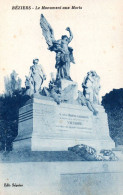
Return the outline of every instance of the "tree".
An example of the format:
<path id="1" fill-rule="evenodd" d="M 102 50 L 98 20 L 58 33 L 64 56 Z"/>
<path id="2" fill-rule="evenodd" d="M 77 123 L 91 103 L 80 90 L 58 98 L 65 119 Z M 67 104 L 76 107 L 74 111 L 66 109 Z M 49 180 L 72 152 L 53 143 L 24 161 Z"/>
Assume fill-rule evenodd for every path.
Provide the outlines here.
<path id="1" fill-rule="evenodd" d="M 102 104 L 104 107 L 108 115 L 108 119 L 110 134 L 111 138 L 115 141 L 116 145 L 123 145 L 123 88 L 119 89 L 112 89 L 114 90 L 104 96 L 102 99 Z"/>
<path id="2" fill-rule="evenodd" d="M 5 89 L 5 94 L 8 95 L 12 96 L 13 93 L 17 90 L 21 90 L 21 82 L 22 82 L 20 78 L 16 76 L 18 76 L 18 75 L 14 69 L 13 71 L 10 75 L 10 77 L 6 76 L 4 79 Z"/>
<path id="3" fill-rule="evenodd" d="M 25 103 L 25 102 L 31 97 L 23 95 L 25 94 L 25 88 L 21 88 L 21 79 L 19 78 L 17 78 L 17 74 L 14 70 L 10 75 L 10 77 L 6 77 L 5 80 L 5 94 L 0 96 L 0 150 L 5 150 L 9 151 L 12 150 L 12 143 L 18 133 L 18 118 L 19 108 L 22 107 Z"/>

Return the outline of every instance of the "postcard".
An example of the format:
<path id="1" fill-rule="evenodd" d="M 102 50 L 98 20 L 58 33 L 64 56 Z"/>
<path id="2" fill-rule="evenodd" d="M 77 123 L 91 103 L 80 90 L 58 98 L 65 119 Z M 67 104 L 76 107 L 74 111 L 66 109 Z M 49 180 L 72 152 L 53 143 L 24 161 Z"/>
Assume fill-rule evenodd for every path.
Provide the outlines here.
<path id="1" fill-rule="evenodd" d="M 67 1 L 63 0 L 59 1 L 55 0 L 22 0 L 18 1 L 12 0 L 7 0 L 4 2 L 0 2 L 0 22 L 1 26 L 0 33 L 0 195 L 15 194 L 67 195 L 122 195 L 123 191 L 122 183 L 123 179 L 123 116 L 122 112 L 123 108 L 123 68 L 122 64 L 123 60 L 123 4 L 121 0 L 99 0 Z"/>

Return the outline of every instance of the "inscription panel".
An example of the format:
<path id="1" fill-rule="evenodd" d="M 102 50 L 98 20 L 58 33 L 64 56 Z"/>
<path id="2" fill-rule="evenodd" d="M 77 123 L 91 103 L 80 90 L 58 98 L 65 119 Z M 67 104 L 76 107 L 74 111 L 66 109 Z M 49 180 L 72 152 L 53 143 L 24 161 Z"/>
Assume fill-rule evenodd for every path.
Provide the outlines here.
<path id="1" fill-rule="evenodd" d="M 83 135 L 89 135 L 91 132 L 92 134 L 92 118 L 89 112 L 81 112 L 81 110 L 80 109 L 66 108 L 67 107 L 64 108 L 60 106 L 49 105 L 41 104 L 36 104 L 33 111 L 34 121 L 34 129 L 35 135 L 46 136 L 65 137 L 63 136 L 72 137 L 79 137 Z M 39 131 L 40 128 L 40 133 Z"/>
<path id="2" fill-rule="evenodd" d="M 77 133 L 82 132 L 88 133 L 89 131 L 89 134 L 92 130 L 92 120 L 91 116 L 87 115 L 87 112 L 86 114 L 82 112 L 81 114 L 80 110 L 75 110 L 69 109 L 71 110 L 65 109 L 67 110 L 63 109 L 65 110 L 61 109 L 59 109 L 57 115 L 57 117 L 56 128 L 61 131 L 68 131 L 72 132 L 73 131 Z"/>

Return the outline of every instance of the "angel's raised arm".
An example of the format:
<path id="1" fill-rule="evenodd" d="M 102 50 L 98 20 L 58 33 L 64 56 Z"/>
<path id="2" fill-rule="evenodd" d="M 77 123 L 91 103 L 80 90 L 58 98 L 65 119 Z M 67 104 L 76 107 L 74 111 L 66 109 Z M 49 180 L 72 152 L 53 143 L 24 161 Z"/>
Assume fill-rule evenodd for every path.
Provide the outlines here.
<path id="1" fill-rule="evenodd" d="M 70 36 L 68 40 L 70 44 L 71 40 L 72 42 L 73 36 L 71 29 L 68 27 L 67 26 L 66 30 L 69 31 Z"/>

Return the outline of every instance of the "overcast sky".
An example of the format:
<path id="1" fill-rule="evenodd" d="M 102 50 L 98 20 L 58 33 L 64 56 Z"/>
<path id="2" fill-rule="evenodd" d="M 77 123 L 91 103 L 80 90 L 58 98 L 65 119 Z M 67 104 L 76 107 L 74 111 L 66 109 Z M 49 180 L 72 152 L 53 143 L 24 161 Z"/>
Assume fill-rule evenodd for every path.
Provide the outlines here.
<path id="1" fill-rule="evenodd" d="M 70 45 L 74 50 L 74 56 L 76 64 L 71 64 L 71 78 L 78 83 L 79 90 L 81 88 L 81 84 L 88 71 L 95 70 L 101 78 L 101 96 L 115 88 L 116 89 L 123 87 L 123 14 L 123 2 L 120 0 L 93 0 L 69 1 L 64 0 L 60 1 L 54 0 L 45 2 L 41 0 L 40 1 L 32 0 L 34 1 L 24 0 L 20 1 L 6 0 L 6 2 L 0 2 L 0 15 L 1 13 L 0 21 L 1 25 L 0 32 L 0 93 L 4 92 L 4 76 L 9 75 L 14 70 L 16 71 L 23 82 L 24 87 L 25 75 L 28 75 L 30 67 L 34 58 L 39 58 L 40 62 L 44 68 L 48 80 L 44 82 L 44 86 L 47 86 L 50 78 L 50 72 L 56 72 L 55 65 L 55 53 L 47 50 L 47 46 L 40 27 L 40 14 L 43 13 L 54 30 L 56 40 L 60 39 L 61 35 L 68 34 L 68 32 L 64 30 L 68 26 L 70 27 L 73 33 L 74 37 Z M 37 10 L 33 9 L 29 10 L 12 10 L 11 7 L 15 5 L 23 6 L 23 5 L 35 7 L 36 6 L 81 6 L 83 9 L 71 10 L 73 9 L 65 10 Z"/>

